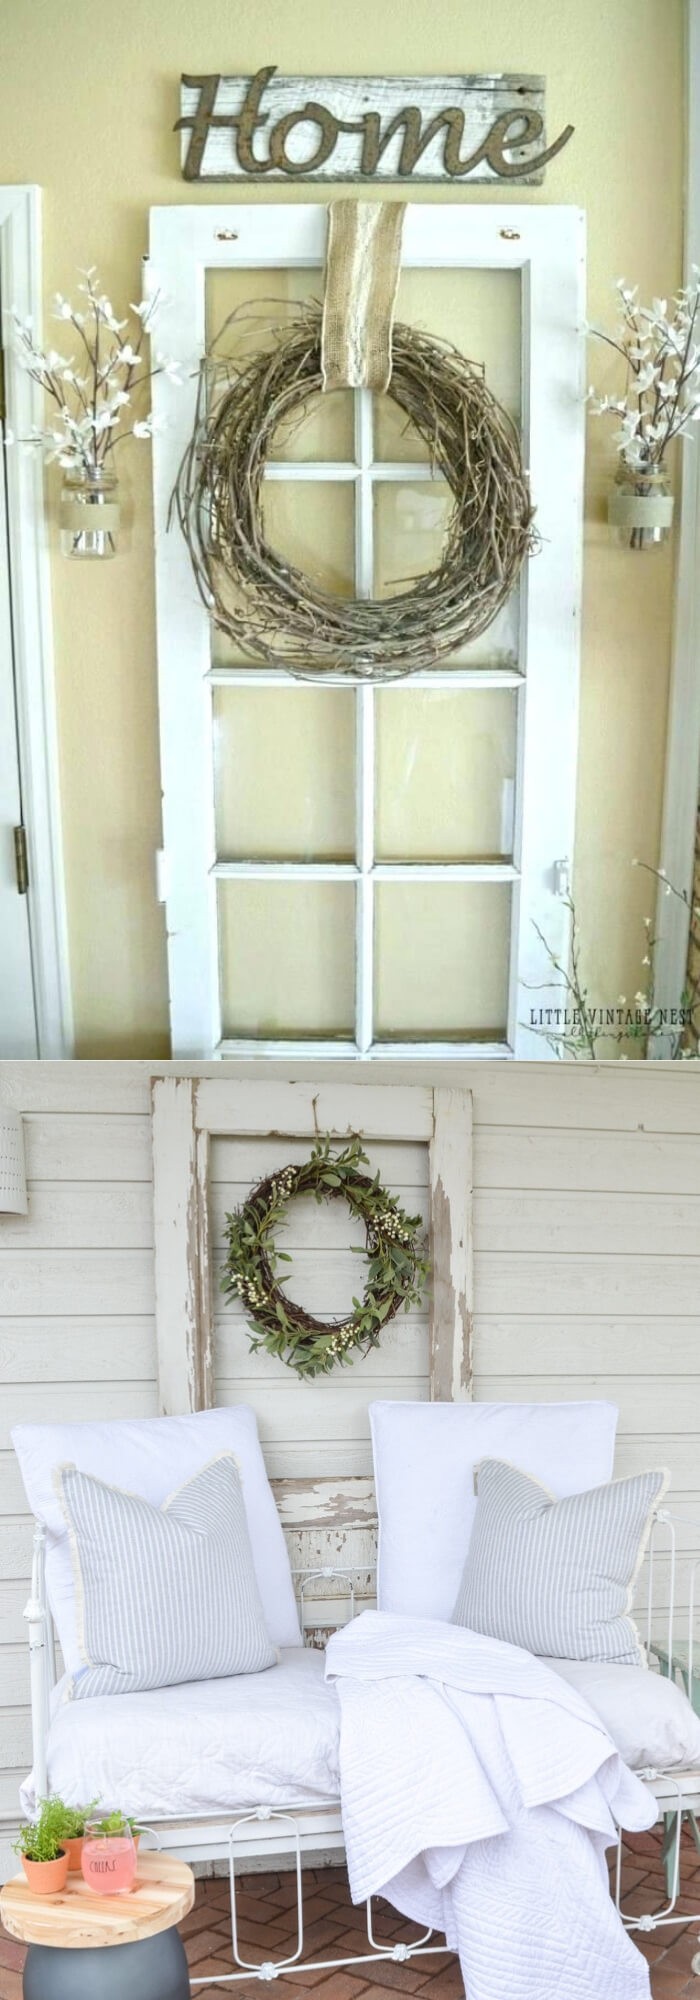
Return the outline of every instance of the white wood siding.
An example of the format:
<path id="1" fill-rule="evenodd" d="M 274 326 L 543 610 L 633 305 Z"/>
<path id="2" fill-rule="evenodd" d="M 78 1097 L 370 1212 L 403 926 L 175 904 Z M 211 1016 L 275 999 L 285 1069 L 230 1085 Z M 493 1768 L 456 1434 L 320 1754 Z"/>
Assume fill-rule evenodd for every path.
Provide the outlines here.
<path id="1" fill-rule="evenodd" d="M 673 1497 L 690 1523 L 682 1542 L 700 1553 L 700 1462 L 696 1445 L 700 1410 L 700 1073 L 689 1065 L 473 1065 L 440 1066 L 439 1083 L 472 1089 L 474 1110 L 475 1394 L 478 1398 L 609 1396 L 620 1402 L 619 1473 L 662 1462 L 672 1469 Z M 18 1064 L 0 1063 L 0 1096 L 25 1114 L 31 1198 L 28 1217 L 0 1217 L 0 1816 L 15 1814 L 18 1777 L 29 1764 L 28 1684 L 22 1616 L 27 1590 L 31 1525 L 8 1437 L 14 1419 L 149 1414 L 157 1408 L 152 1238 L 151 1065 L 132 1063 Z M 356 1475 L 370 1468 L 365 1405 L 371 1396 L 428 1394 L 426 1326 L 420 1315 L 396 1321 L 376 1354 L 324 1383 L 303 1386 L 266 1356 L 250 1357 L 240 1315 L 220 1302 L 215 1311 L 216 1394 L 255 1402 L 273 1476 Z M 300 1295 L 323 1311 L 358 1277 L 341 1214 L 321 1208 L 305 1218 L 299 1207 L 295 1269 Z M 211 1207 L 214 1245 L 221 1239 L 223 1216 L 272 1159 L 294 1158 L 297 1141 L 260 1139 L 213 1137 Z M 371 1158 L 413 1209 L 427 1201 L 427 1148 L 399 1138 L 370 1145 Z M 393 1064 L 372 1073 L 367 1085 L 436 1082 L 434 1069 Z M 229 1066 L 228 1072 L 258 1083 L 261 1128 L 266 1090 L 289 1074 L 276 1065 Z M 322 1083 L 359 1084 L 356 1067 L 324 1064 Z M 202 1066 L 172 1065 L 179 1074 L 202 1074 Z M 221 1064 L 206 1072 L 220 1084 Z"/>

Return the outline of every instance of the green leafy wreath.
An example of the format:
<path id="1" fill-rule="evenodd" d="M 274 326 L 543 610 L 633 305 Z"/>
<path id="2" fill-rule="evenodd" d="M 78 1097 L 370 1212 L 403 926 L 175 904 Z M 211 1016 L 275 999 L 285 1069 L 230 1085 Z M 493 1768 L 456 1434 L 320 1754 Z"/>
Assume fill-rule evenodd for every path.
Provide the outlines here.
<path id="1" fill-rule="evenodd" d="M 331 1371 L 337 1361 L 343 1364 L 377 1346 L 384 1327 L 402 1308 L 407 1312 L 420 1302 L 429 1268 L 423 1243 L 421 1218 L 407 1215 L 397 1200 L 379 1181 L 360 1170 L 370 1164 L 357 1135 L 340 1152 L 332 1152 L 329 1137 L 319 1139 L 306 1163 L 279 1168 L 256 1187 L 239 1209 L 225 1218 L 227 1249 L 220 1286 L 226 1295 L 240 1297 L 255 1331 L 251 1336 L 252 1351 L 264 1347 L 306 1379 Z M 277 1265 L 293 1259 L 276 1247 L 275 1232 L 285 1223 L 288 1202 L 296 1196 L 311 1193 L 318 1202 L 341 1198 L 365 1226 L 365 1247 L 355 1252 L 368 1257 L 368 1274 L 363 1299 L 353 1298 L 353 1313 L 342 1320 L 321 1321 L 290 1300 L 276 1278 Z"/>

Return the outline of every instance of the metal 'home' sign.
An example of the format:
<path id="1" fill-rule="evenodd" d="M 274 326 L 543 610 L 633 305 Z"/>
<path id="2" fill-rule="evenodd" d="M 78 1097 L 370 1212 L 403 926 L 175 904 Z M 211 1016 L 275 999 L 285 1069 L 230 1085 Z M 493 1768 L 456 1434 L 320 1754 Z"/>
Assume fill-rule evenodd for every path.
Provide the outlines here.
<path id="1" fill-rule="evenodd" d="M 188 181 L 293 180 L 541 183 L 546 163 L 565 146 L 574 129 L 568 124 L 549 147 L 546 143 L 543 77 L 494 75 L 435 78 L 304 78 L 279 76 L 275 66 L 266 66 L 252 77 L 182 76 L 181 115 L 174 128 L 182 133 L 182 172 Z"/>

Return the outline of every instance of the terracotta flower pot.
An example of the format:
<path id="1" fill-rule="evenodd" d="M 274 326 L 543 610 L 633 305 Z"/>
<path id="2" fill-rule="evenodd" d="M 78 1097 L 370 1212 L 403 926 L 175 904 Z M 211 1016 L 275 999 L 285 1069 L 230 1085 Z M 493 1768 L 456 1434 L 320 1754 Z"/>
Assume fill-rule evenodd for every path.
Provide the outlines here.
<path id="1" fill-rule="evenodd" d="M 84 1834 L 63 1840 L 63 1844 L 68 1854 L 68 1873 L 80 1872 Z"/>
<path id="2" fill-rule="evenodd" d="M 53 1861 L 43 1862 L 32 1861 L 25 1854 L 21 1856 L 23 1868 L 30 1888 L 35 1895 L 50 1895 L 58 1893 L 65 1888 L 67 1879 L 69 1862 L 68 1852 L 64 1848 Z"/>

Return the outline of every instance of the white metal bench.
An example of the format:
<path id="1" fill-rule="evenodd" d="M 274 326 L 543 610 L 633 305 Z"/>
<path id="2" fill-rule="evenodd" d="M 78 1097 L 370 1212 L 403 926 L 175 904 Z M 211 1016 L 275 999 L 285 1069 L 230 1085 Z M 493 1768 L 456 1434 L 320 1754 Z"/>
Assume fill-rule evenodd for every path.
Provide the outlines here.
<path id="1" fill-rule="evenodd" d="M 219 1985 L 253 1977 L 266 1981 L 297 1971 L 338 1968 L 385 1959 L 400 1961 L 419 1955 L 448 1952 L 429 1932 L 407 1944 L 384 1946 L 373 1933 L 371 1902 L 367 1907 L 367 1952 L 335 1959 L 303 1960 L 303 1862 L 310 1855 L 340 1856 L 344 1848 L 340 1802 L 311 1804 L 290 1798 L 279 1806 L 251 1805 L 229 1817 L 196 1815 L 186 1819 L 151 1819 L 150 1830 L 156 1842 L 173 1855 L 193 1863 L 224 1861 L 228 1864 L 231 1892 L 233 1960 L 237 1970 L 216 1976 Z M 662 1652 L 671 1677 L 675 1650 L 683 1645 L 684 1670 L 693 1686 L 695 1600 L 700 1560 L 690 1562 L 687 1625 L 676 1612 L 678 1571 L 677 1527 L 690 1524 L 663 1508 L 655 1518 L 649 1555 L 644 1645 L 650 1661 Z M 243 1862 L 274 1863 L 283 1858 L 296 1870 L 296 1934 L 285 1957 L 254 1964 L 244 1958 L 240 1948 L 236 1904 L 236 1868 Z M 700 1768 L 668 1772 L 650 1768 L 638 1773 L 656 1801 L 657 1819 L 664 1823 L 664 1857 L 668 1894 L 664 1908 L 630 1916 L 621 1908 L 621 1836 L 618 1844 L 616 1901 L 623 1921 L 629 1930 L 647 1932 L 680 1921 L 674 1913 L 680 1892 L 682 1823 L 700 1812 Z M 31 1594 L 25 1609 L 30 1655 L 33 1766 L 37 1796 L 45 1795 L 48 1784 L 47 1758 L 51 1694 L 57 1680 L 55 1633 L 45 1591 L 45 1531 L 37 1525 L 34 1537 Z M 296 1575 L 303 1630 L 306 1593 L 318 1580 L 344 1578 L 349 1616 L 355 1613 L 353 1572 L 329 1567 Z M 654 1593 L 661 1547 L 669 1563 L 669 1604 L 662 1624 L 654 1618 Z M 684 1923 L 700 1921 L 700 1911 L 682 1914 Z M 192 1978 L 192 1988 L 211 1982 Z"/>

